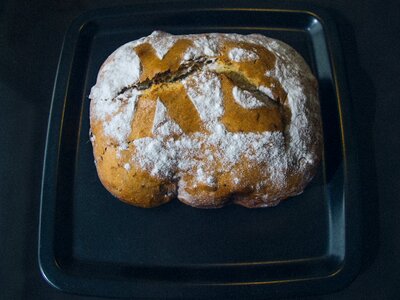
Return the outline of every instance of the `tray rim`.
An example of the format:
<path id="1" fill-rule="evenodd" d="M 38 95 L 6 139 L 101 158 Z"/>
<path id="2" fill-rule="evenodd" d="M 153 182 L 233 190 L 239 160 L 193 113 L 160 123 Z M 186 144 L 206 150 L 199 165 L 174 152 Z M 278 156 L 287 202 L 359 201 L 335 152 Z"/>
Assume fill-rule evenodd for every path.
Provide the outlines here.
<path id="1" fill-rule="evenodd" d="M 171 9 L 169 5 L 175 1 L 167 1 L 155 3 L 141 3 L 135 6 L 93 10 L 83 13 L 73 21 L 65 35 L 56 74 L 50 109 L 47 131 L 42 177 L 38 249 L 38 256 L 40 271 L 45 280 L 53 287 L 62 291 L 78 294 L 98 296 L 129 297 L 134 295 L 123 295 L 118 292 L 120 287 L 113 282 L 114 286 L 109 286 L 107 291 L 104 287 L 110 281 L 91 278 L 93 285 L 99 285 L 103 286 L 103 290 L 93 290 L 88 286 L 82 285 L 79 278 L 65 272 L 57 262 L 55 254 L 50 247 L 44 247 L 43 244 L 53 245 L 55 230 L 55 215 L 48 212 L 55 211 L 56 201 L 48 201 L 48 199 L 56 199 L 55 189 L 57 185 L 56 181 L 49 182 L 48 178 L 56 178 L 48 174 L 56 175 L 58 166 L 48 163 L 58 161 L 58 155 L 65 101 L 56 101 L 56 99 L 64 98 L 68 80 L 60 80 L 59 75 L 64 74 L 70 69 L 72 60 L 81 30 L 84 26 L 95 19 L 108 17 L 128 15 L 154 11 L 152 4 L 160 5 L 157 11 L 162 13 L 169 12 L 222 11 L 253 10 L 270 12 L 293 13 L 302 13 L 316 18 L 323 25 L 332 71 L 338 103 L 338 112 L 340 121 L 343 155 L 344 179 L 343 189 L 345 221 L 345 246 L 343 262 L 336 271 L 324 277 L 277 281 L 203 284 L 180 284 L 185 289 L 173 295 L 188 295 L 196 291 L 198 295 L 239 295 L 244 292 L 249 293 L 250 286 L 257 295 L 266 290 L 261 287 L 266 285 L 273 286 L 281 286 L 290 282 L 294 290 L 299 291 L 294 295 L 318 294 L 331 292 L 343 288 L 352 282 L 357 276 L 361 266 L 361 260 L 359 255 L 360 241 L 360 218 L 358 210 L 360 200 L 357 191 L 359 184 L 359 173 L 357 159 L 357 148 L 356 141 L 352 137 L 353 132 L 350 117 L 352 109 L 343 67 L 343 61 L 340 43 L 334 22 L 327 12 L 318 7 L 308 5 L 304 6 L 300 3 L 262 3 L 258 2 L 251 5 L 247 3 L 235 3 L 236 6 L 220 7 L 211 5 L 199 7 L 183 6 L 190 3 L 179 2 L 182 7 L 178 9 Z M 165 293 L 170 289 L 176 289 L 176 284 L 161 284 L 157 283 L 157 287 L 163 289 Z M 153 287 L 154 283 L 142 286 L 142 290 Z M 204 293 L 204 287 L 213 291 Z M 343 99 L 349 100 L 343 106 Z M 350 224 L 346 222 L 350 217 L 352 221 Z M 351 194 L 351 201 L 346 201 Z M 306 281 L 308 288 L 303 288 Z M 314 291 L 310 293 L 312 284 Z M 348 184 L 350 177 L 352 184 Z"/>

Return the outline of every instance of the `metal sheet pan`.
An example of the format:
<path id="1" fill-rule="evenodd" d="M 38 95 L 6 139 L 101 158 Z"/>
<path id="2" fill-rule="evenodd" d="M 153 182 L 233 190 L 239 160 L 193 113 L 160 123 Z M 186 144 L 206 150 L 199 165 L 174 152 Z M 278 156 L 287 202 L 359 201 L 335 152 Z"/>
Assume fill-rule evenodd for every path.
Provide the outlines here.
<path id="1" fill-rule="evenodd" d="M 326 13 L 318 9 L 291 8 L 283 4 L 276 6 L 264 4 L 228 8 L 217 2 L 208 6 L 195 7 L 181 3 L 179 8 L 170 3 L 141 5 L 133 7 L 88 12 L 76 19 L 67 32 L 63 46 L 55 84 L 49 123 L 42 186 L 39 250 L 39 261 L 42 273 L 50 284 L 63 291 L 80 294 L 116 297 L 212 297 L 245 296 L 273 297 L 323 293 L 339 289 L 349 283 L 357 274 L 360 262 L 359 255 L 358 178 L 356 156 L 357 149 L 350 132 L 350 104 L 341 67 L 340 47 L 332 20 Z M 132 207 L 113 198 L 103 187 L 97 177 L 89 137 L 89 93 L 101 64 L 111 52 L 124 43 L 149 34 L 155 29 L 177 34 L 211 32 L 260 33 L 286 42 L 302 54 L 319 80 L 321 109 L 324 129 L 324 158 L 318 174 L 302 194 L 288 200 L 273 208 L 263 209 L 247 209 L 236 205 L 214 210 L 194 209 L 177 201 L 149 210 Z"/>

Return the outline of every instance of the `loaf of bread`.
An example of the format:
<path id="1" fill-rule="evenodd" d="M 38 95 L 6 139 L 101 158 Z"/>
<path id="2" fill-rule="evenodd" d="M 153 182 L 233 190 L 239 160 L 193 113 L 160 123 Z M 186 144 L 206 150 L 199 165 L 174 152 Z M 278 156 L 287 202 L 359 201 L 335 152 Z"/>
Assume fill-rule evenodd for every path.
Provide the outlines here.
<path id="1" fill-rule="evenodd" d="M 151 35 L 125 44 L 112 53 L 103 64 L 90 94 L 90 113 L 91 139 L 98 176 L 106 189 L 120 200 L 139 207 L 155 207 L 176 198 L 189 205 L 202 208 L 217 208 L 232 202 L 251 208 L 274 206 L 281 200 L 301 193 L 314 176 L 321 158 L 322 146 L 322 134 L 317 81 L 302 57 L 288 45 L 280 41 L 257 34 L 246 35 L 217 33 L 192 35 L 176 35 L 155 31 Z"/>

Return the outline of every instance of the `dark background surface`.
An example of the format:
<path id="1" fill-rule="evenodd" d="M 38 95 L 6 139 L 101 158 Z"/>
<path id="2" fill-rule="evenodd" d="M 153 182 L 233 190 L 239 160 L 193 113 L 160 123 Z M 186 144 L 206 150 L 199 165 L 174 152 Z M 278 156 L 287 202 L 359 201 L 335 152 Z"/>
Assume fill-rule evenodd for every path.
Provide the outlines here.
<path id="1" fill-rule="evenodd" d="M 48 114 L 59 55 L 64 34 L 72 20 L 82 12 L 91 9 L 128 4 L 129 1 L 67 1 L 6 1 L 0 1 L 0 223 L 0 299 L 92 299 L 96 298 L 69 295 L 59 292 L 48 285 L 41 276 L 37 261 L 37 241 L 42 163 Z M 363 220 L 362 271 L 353 283 L 345 289 L 334 294 L 306 298 L 311 299 L 399 299 L 400 286 L 397 282 L 400 277 L 400 206 L 399 197 L 400 177 L 398 153 L 400 152 L 400 102 L 398 98 L 400 94 L 400 4 L 394 0 L 385 2 L 375 1 L 306 1 L 326 9 L 336 20 L 343 51 L 345 67 L 353 111 L 352 119 L 360 147 L 359 157 L 363 190 L 359 191 L 363 200 L 362 211 Z"/>

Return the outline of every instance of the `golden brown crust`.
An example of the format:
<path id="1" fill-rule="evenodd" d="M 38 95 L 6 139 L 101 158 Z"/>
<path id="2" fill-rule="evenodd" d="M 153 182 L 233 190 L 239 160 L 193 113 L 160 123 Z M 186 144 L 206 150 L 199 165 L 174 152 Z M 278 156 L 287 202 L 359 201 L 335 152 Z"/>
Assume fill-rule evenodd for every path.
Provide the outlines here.
<path id="1" fill-rule="evenodd" d="M 125 169 L 124 164 L 128 163 L 132 151 L 135 151 L 132 146 L 118 153 L 118 147 L 101 140 L 101 136 L 96 136 L 96 141 L 94 144 L 94 155 L 96 159 L 96 166 L 99 178 L 108 191 L 116 197 L 123 201 L 136 206 L 143 207 L 154 207 L 168 202 L 176 197 L 176 185 L 172 183 L 157 178 L 151 175 L 147 172 L 138 168 L 133 168 Z M 96 131 L 96 127 L 101 124 L 95 124 L 92 130 Z M 117 155 L 120 158 L 116 159 Z"/>
<path id="2" fill-rule="evenodd" d="M 244 36 L 215 34 L 204 35 L 172 36 L 161 32 L 123 46 L 108 58 L 100 70 L 97 85 L 92 89 L 90 114 L 93 150 L 99 178 L 108 191 L 124 202 L 141 207 L 155 207 L 176 198 L 191 206 L 205 208 L 214 208 L 233 203 L 251 208 L 273 206 L 283 199 L 300 193 L 313 177 L 321 157 L 322 135 L 317 94 L 317 84 L 308 67 L 295 51 L 283 43 L 257 35 Z M 130 64 L 133 70 L 124 67 Z"/>
<path id="3" fill-rule="evenodd" d="M 229 132 L 253 132 L 276 131 L 282 131 L 283 128 L 281 112 L 278 105 L 262 106 L 264 107 L 253 109 L 246 109 L 236 102 L 232 94 L 232 90 L 235 85 L 225 74 L 221 74 L 220 77 L 222 90 L 224 97 L 224 106 L 225 112 L 221 120 Z"/>

